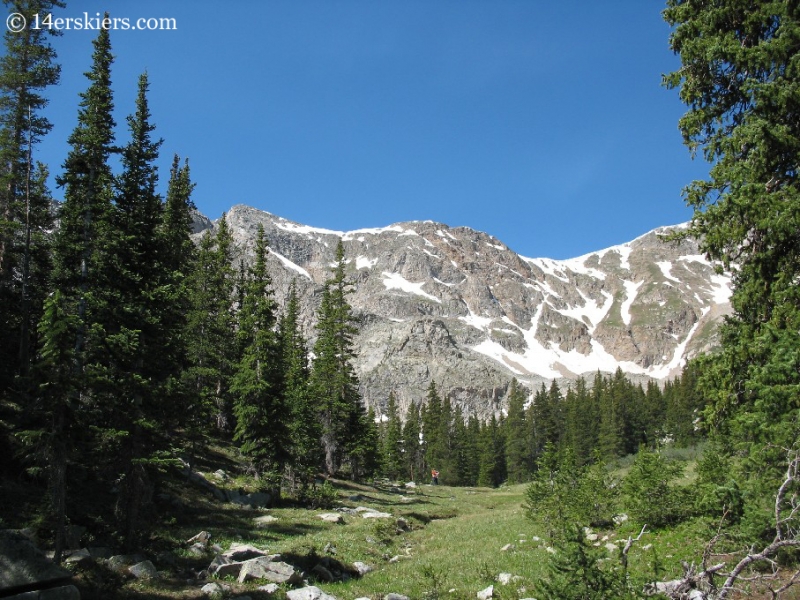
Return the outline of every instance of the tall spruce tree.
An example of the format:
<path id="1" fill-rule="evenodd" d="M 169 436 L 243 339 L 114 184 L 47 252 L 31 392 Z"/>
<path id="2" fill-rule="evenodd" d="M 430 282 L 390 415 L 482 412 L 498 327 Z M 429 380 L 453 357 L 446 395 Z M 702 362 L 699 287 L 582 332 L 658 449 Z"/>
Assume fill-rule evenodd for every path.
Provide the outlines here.
<path id="1" fill-rule="evenodd" d="M 97 375 L 91 365 L 104 356 L 103 327 L 97 314 L 106 294 L 100 266 L 105 260 L 105 246 L 111 227 L 113 179 L 108 159 L 114 151 L 113 95 L 111 89 L 110 67 L 113 61 L 108 31 L 103 29 L 94 41 L 92 68 L 86 75 L 90 82 L 89 89 L 82 93 L 77 126 L 69 138 L 71 148 L 64 165 L 64 173 L 56 181 L 65 187 L 65 200 L 60 212 L 60 225 L 53 248 L 55 294 L 46 307 L 39 329 L 44 350 L 37 364 L 38 379 L 42 382 L 37 411 L 43 415 L 54 415 L 48 439 L 54 444 L 48 451 L 53 460 L 48 464 L 53 500 L 56 560 L 60 560 L 64 544 L 67 503 L 68 464 L 90 463 L 87 446 L 81 434 L 94 424 L 100 405 L 95 389 Z"/>
<path id="2" fill-rule="evenodd" d="M 800 152 L 800 121 L 797 117 L 800 100 L 800 6 L 792 0 L 706 3 L 669 0 L 663 17 L 671 25 L 670 46 L 680 58 L 682 67 L 664 77 L 667 87 L 677 89 L 688 110 L 678 123 L 685 143 L 693 154 L 700 152 L 711 165 L 708 179 L 694 181 L 683 191 L 688 205 L 695 210 L 687 235 L 697 237 L 706 256 L 733 270 L 732 314 L 722 328 L 722 352 L 703 364 L 705 393 L 711 398 L 710 417 L 719 431 L 728 431 L 738 451 L 763 462 L 748 472 L 780 477 L 783 449 L 797 441 L 797 398 L 800 393 L 800 341 L 797 334 L 800 324 L 800 190 L 797 156 Z"/>
<path id="3" fill-rule="evenodd" d="M 402 427 L 402 423 L 398 411 L 396 398 L 393 392 L 390 392 L 387 403 L 386 414 L 386 425 L 384 438 L 382 455 L 383 459 L 382 471 L 385 476 L 391 479 L 397 479 L 403 476 L 404 472 L 403 466 Z"/>
<path id="4" fill-rule="evenodd" d="M 290 288 L 284 312 L 279 321 L 280 352 L 284 400 L 290 419 L 291 459 L 289 465 L 289 476 L 294 488 L 299 484 L 303 488 L 313 481 L 313 477 L 321 461 L 319 441 L 320 435 L 320 426 L 310 392 L 309 381 L 308 353 L 305 339 L 301 330 L 299 301 L 294 281 Z"/>
<path id="5" fill-rule="evenodd" d="M 508 395 L 508 413 L 505 423 L 505 436 L 506 440 L 505 451 L 506 467 L 509 483 L 521 483 L 528 479 L 532 469 L 530 463 L 528 451 L 527 436 L 528 429 L 525 417 L 524 403 L 526 398 L 524 390 L 516 379 L 512 379 Z"/>
<path id="6" fill-rule="evenodd" d="M 47 232 L 52 229 L 53 215 L 50 196 L 46 187 L 47 167 L 33 161 L 33 149 L 51 129 L 52 125 L 42 112 L 48 103 L 44 90 L 59 82 L 60 66 L 55 63 L 56 55 L 47 38 L 59 33 L 48 28 L 25 27 L 19 32 L 9 29 L 4 34 L 5 53 L 0 58 L 0 395 L 6 391 L 15 375 L 27 373 L 36 339 L 36 323 L 42 311 L 50 262 Z M 11 2 L 7 0 L 3 3 L 13 12 L 20 14 L 30 23 L 34 15 L 49 13 L 65 4 L 55 0 L 34 0 Z"/>
<path id="7" fill-rule="evenodd" d="M 280 340 L 276 328 L 275 306 L 271 281 L 266 262 L 268 250 L 263 225 L 259 224 L 256 239 L 254 262 L 250 268 L 245 283 L 237 333 L 242 354 L 233 374 L 231 389 L 234 398 L 233 409 L 236 420 L 234 439 L 239 442 L 243 454 L 251 460 L 257 475 L 271 477 L 273 481 L 272 489 L 280 490 L 280 478 L 290 455 L 290 414 L 286 407 L 284 395 Z"/>
<path id="8" fill-rule="evenodd" d="M 352 290 L 352 283 L 347 279 L 343 245 L 340 239 L 337 246 L 332 274 L 325 285 L 321 304 L 318 312 L 317 333 L 310 381 L 311 389 L 317 403 L 322 431 L 321 439 L 324 455 L 324 469 L 329 476 L 337 472 L 343 461 L 352 462 L 357 459 L 357 443 L 366 425 L 366 415 L 358 390 L 358 380 L 353 367 L 355 356 L 353 348 L 353 337 L 357 332 L 354 315 L 346 297 Z"/>

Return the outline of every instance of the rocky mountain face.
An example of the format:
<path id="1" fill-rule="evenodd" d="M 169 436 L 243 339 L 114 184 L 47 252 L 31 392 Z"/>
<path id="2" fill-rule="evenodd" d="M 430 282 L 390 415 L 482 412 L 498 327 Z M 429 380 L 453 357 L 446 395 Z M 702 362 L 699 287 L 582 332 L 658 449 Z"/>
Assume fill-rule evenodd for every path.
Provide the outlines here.
<path id="1" fill-rule="evenodd" d="M 423 399 L 430 380 L 467 411 L 483 417 L 500 408 L 512 376 L 532 390 L 555 379 L 564 385 L 584 374 L 591 378 L 596 371 L 613 372 L 619 367 L 633 377 L 664 379 L 677 375 L 688 358 L 716 344 L 716 325 L 729 310 L 730 277 L 717 274 L 693 242 L 672 243 L 661 240 L 671 227 L 653 231 L 627 243 L 569 260 L 522 257 L 490 235 L 464 227 L 453 228 L 434 222 L 405 222 L 382 228 L 341 232 L 305 226 L 244 205 L 236 205 L 226 214 L 241 258 L 252 258 L 257 225 L 263 224 L 270 246 L 271 271 L 278 304 L 282 304 L 294 280 L 303 304 L 303 320 L 307 336 L 314 338 L 314 317 L 339 239 L 343 241 L 355 291 L 349 299 L 360 322 L 356 367 L 365 401 L 379 411 L 393 390 L 402 409 Z M 196 235 L 215 225 L 197 216 Z"/>

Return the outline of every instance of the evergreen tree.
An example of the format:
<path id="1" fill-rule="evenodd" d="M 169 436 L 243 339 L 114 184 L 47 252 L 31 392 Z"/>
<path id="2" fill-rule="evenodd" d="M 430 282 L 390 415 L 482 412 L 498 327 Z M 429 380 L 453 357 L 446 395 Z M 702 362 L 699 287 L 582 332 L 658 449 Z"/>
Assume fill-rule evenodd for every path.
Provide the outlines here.
<path id="1" fill-rule="evenodd" d="M 702 387 L 712 403 L 709 409 L 712 424 L 729 436 L 738 453 L 758 462 L 747 467 L 748 477 L 781 479 L 783 450 L 796 443 L 798 410 L 796 400 L 800 392 L 800 341 L 797 336 L 800 320 L 800 189 L 796 157 L 800 151 L 800 121 L 795 117 L 800 100 L 800 64 L 796 58 L 800 38 L 800 7 L 793 1 L 726 2 L 709 4 L 670 0 L 663 16 L 673 28 L 669 45 L 680 57 L 682 67 L 665 77 L 666 87 L 677 88 L 689 109 L 678 124 L 692 155 L 700 151 L 711 165 L 708 179 L 692 182 L 683 193 L 695 213 L 686 235 L 698 238 L 705 255 L 733 271 L 732 314 L 722 328 L 722 351 L 703 363 Z"/>
<path id="2" fill-rule="evenodd" d="M 110 69 L 112 61 L 108 31 L 102 29 L 94 41 L 93 65 L 87 76 L 91 85 L 81 96 L 77 126 L 69 138 L 71 148 L 64 165 L 64 173 L 57 181 L 65 187 L 65 200 L 60 212 L 60 225 L 53 249 L 55 293 L 39 326 L 40 333 L 45 334 L 48 326 L 53 328 L 53 334 L 42 339 L 46 351 L 40 356 L 37 370 L 43 377 L 39 405 L 39 413 L 56 415 L 49 439 L 55 441 L 58 431 L 58 446 L 49 451 L 54 461 L 47 466 L 52 481 L 54 517 L 57 525 L 55 535 L 56 558 L 60 559 L 64 541 L 65 510 L 67 510 L 68 453 L 60 451 L 64 448 L 74 448 L 80 461 L 90 462 L 86 447 L 79 444 L 78 435 L 92 424 L 101 405 L 97 394 L 93 393 L 98 377 L 91 365 L 104 361 L 103 326 L 98 315 L 108 296 L 99 266 L 106 262 L 104 254 L 111 227 L 112 175 L 108 159 L 114 151 L 113 95 L 111 89 Z M 70 362 L 56 367 L 53 357 Z M 94 445 L 102 452 L 104 440 L 99 438 Z"/>
<path id="3" fill-rule="evenodd" d="M 505 448 L 506 468 L 508 475 L 509 483 L 519 483 L 527 480 L 531 471 L 526 441 L 527 427 L 524 408 L 525 396 L 524 390 L 514 378 L 511 383 L 508 395 L 508 415 L 505 421 L 505 433 L 506 443 Z"/>
<path id="4" fill-rule="evenodd" d="M 232 408 L 228 386 L 235 361 L 235 323 L 232 303 L 235 277 L 231 266 L 232 254 L 232 237 L 224 214 L 217 224 L 215 235 L 208 231 L 201 238 L 194 270 L 190 275 L 191 305 L 187 318 L 187 330 L 186 334 L 190 365 L 185 374 L 187 388 L 191 390 L 194 401 L 188 411 L 190 438 L 193 447 L 202 444 L 213 423 L 219 431 L 228 432 L 232 427 Z"/>
<path id="5" fill-rule="evenodd" d="M 446 471 L 446 464 L 448 452 L 447 443 L 448 429 L 443 412 L 443 404 L 434 381 L 430 380 L 428 388 L 426 401 L 422 413 L 422 429 L 424 446 L 426 471 Z"/>
<path id="6" fill-rule="evenodd" d="M 421 424 L 420 407 L 416 403 L 412 402 L 409 407 L 406 417 L 406 421 L 403 428 L 403 442 L 405 473 L 409 478 L 409 481 L 417 481 L 422 479 L 425 474 L 424 469 L 424 450 L 420 443 Z"/>
<path id="7" fill-rule="evenodd" d="M 36 339 L 36 323 L 41 314 L 46 291 L 50 260 L 48 244 L 53 222 L 51 198 L 46 186 L 47 167 L 33 161 L 33 149 L 51 129 L 52 125 L 42 112 L 49 102 L 43 94 L 47 87 L 58 84 L 61 67 L 55 63 L 56 55 L 47 38 L 60 32 L 46 28 L 24 27 L 20 32 L 7 30 L 4 36 L 5 53 L 0 58 L 0 395 L 8 389 L 15 375 L 27 373 Z M 63 7 L 63 3 L 56 0 L 29 0 L 24 2 L 4 2 L 12 12 L 20 13 L 29 24 L 34 15 L 50 13 L 55 7 Z"/>
<path id="8" fill-rule="evenodd" d="M 351 308 L 347 301 L 347 296 L 352 290 L 352 284 L 346 277 L 343 245 L 340 240 L 336 250 L 335 265 L 332 270 L 332 277 L 326 282 L 318 315 L 317 331 L 318 335 L 314 348 L 315 358 L 312 365 L 310 381 L 311 390 L 317 401 L 322 431 L 321 438 L 324 454 L 324 468 L 329 476 L 335 474 L 344 459 L 352 462 L 356 458 L 355 447 L 359 438 L 363 434 L 366 420 L 363 406 L 358 390 L 358 381 L 353 368 L 354 355 L 352 338 L 357 332 Z"/>
<path id="9" fill-rule="evenodd" d="M 280 357 L 282 362 L 283 390 L 285 404 L 290 416 L 289 426 L 291 443 L 290 478 L 295 486 L 299 482 L 304 489 L 311 482 L 321 459 L 319 443 L 320 433 L 320 426 L 309 388 L 308 352 L 299 321 L 299 302 L 294 281 L 290 288 L 284 313 L 279 322 Z"/>
<path id="10" fill-rule="evenodd" d="M 497 487 L 506 480 L 505 445 L 501 425 L 493 414 L 487 424 L 481 430 L 480 461 L 480 468 L 478 478 L 478 486 Z"/>
<path id="11" fill-rule="evenodd" d="M 234 439 L 240 443 L 242 453 L 250 459 L 257 475 L 272 477 L 273 489 L 280 490 L 280 478 L 290 455 L 290 426 L 288 422 L 290 414 L 286 407 L 283 386 L 282 364 L 280 354 L 281 347 L 276 328 L 276 320 L 271 279 L 267 271 L 266 260 L 268 251 L 263 226 L 259 224 L 257 234 L 254 260 L 245 283 L 237 333 L 242 354 L 233 374 L 231 389 L 234 398 L 233 409 L 236 419 Z"/>
<path id="12" fill-rule="evenodd" d="M 387 404 L 386 415 L 387 419 L 383 444 L 382 459 L 383 457 L 382 471 L 386 477 L 393 479 L 397 479 L 402 477 L 404 473 L 403 465 L 402 428 L 402 423 L 399 416 L 396 399 L 394 393 L 390 392 Z"/>

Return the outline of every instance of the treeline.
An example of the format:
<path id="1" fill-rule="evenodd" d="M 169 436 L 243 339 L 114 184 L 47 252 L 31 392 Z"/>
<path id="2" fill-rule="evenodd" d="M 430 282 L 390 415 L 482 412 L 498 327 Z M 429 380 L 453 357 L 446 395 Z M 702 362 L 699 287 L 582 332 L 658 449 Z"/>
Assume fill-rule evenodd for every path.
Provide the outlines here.
<path id="1" fill-rule="evenodd" d="M 114 113 L 110 32 L 102 29 L 94 41 L 92 59 L 68 153 L 56 179 L 65 197 L 57 207 L 47 187 L 48 167 L 33 163 L 35 146 L 51 127 L 44 114 L 44 90 L 58 81 L 59 69 L 45 29 L 5 33 L 6 54 L 0 61 L 0 316 L 0 439 L 4 477 L 48 484 L 49 499 L 42 511 L 42 528 L 54 535 L 57 561 L 61 555 L 67 523 L 90 521 L 130 549 L 137 546 L 146 534 L 160 474 L 183 458 L 189 463 L 212 438 L 233 440 L 249 462 L 252 475 L 276 495 L 285 480 L 301 498 L 317 473 L 343 473 L 355 477 L 372 470 L 378 441 L 375 419 L 364 410 L 352 364 L 354 319 L 346 297 L 350 291 L 341 243 L 330 278 L 320 291 L 313 359 L 298 320 L 298 297 L 292 289 L 286 307 L 276 307 L 266 262 L 269 251 L 263 230 L 258 231 L 253 264 L 234 269 L 233 238 L 223 215 L 214 233 L 207 232 L 197 247 L 191 239 L 193 185 L 188 161 L 174 156 L 164 196 L 159 195 L 157 161 L 162 143 L 157 137 L 148 104 L 149 83 L 146 73 L 139 78 L 135 112 L 127 118 L 127 141 L 120 143 Z M 47 12 L 63 3 L 33 0 L 13 7 L 26 16 Z"/>
<path id="2" fill-rule="evenodd" d="M 697 368 L 690 365 L 681 376 L 661 387 L 652 380 L 645 386 L 632 383 L 619 369 L 612 377 L 597 372 L 590 387 L 582 377 L 564 393 L 554 381 L 549 388 L 543 386 L 529 399 L 527 391 L 514 379 L 509 387 L 507 412 L 482 422 L 473 415 L 466 416 L 446 398 L 442 398 L 435 384 L 431 381 L 425 403 L 412 403 L 403 422 L 398 412 L 396 399 L 390 395 L 381 427 L 381 474 L 392 479 L 412 478 L 419 479 L 434 469 L 440 472 L 440 481 L 447 485 L 497 486 L 504 482 L 517 483 L 529 481 L 537 471 L 546 448 L 556 451 L 569 449 L 576 468 L 602 459 L 606 461 L 637 452 L 642 445 L 653 448 L 660 444 L 691 445 L 702 438 L 698 423 L 705 402 L 696 388 Z"/>

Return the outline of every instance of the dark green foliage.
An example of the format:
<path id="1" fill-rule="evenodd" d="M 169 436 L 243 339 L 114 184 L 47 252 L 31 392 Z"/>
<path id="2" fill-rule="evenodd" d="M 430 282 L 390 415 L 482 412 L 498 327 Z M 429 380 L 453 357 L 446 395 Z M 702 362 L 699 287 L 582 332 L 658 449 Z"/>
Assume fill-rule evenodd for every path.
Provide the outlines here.
<path id="1" fill-rule="evenodd" d="M 406 415 L 406 420 L 403 429 L 403 440 L 405 476 L 409 477 L 409 481 L 417 481 L 426 476 L 424 464 L 424 449 L 420 442 L 421 425 L 420 408 L 417 404 L 412 402 Z"/>
<path id="2" fill-rule="evenodd" d="M 46 184 L 48 167 L 34 161 L 33 153 L 36 146 L 53 126 L 42 113 L 49 101 L 43 94 L 47 87 L 58 83 L 61 67 L 55 63 L 56 55 L 48 40 L 49 36 L 59 34 L 47 28 L 37 29 L 26 27 L 20 32 L 6 31 L 4 35 L 5 51 L 0 59 L 0 395 L 5 395 L 16 375 L 27 375 L 37 338 L 37 322 L 42 313 L 50 269 L 49 234 L 53 224 L 52 201 Z M 48 13 L 64 3 L 51 0 L 30 0 L 26 2 L 5 2 L 11 12 L 21 13 L 29 21 L 35 13 Z"/>
<path id="3" fill-rule="evenodd" d="M 282 474 L 290 455 L 290 413 L 285 403 L 280 342 L 276 328 L 276 320 L 271 279 L 267 271 L 266 260 L 268 250 L 263 227 L 259 225 L 256 239 L 255 258 L 245 281 L 237 333 L 237 339 L 241 352 L 241 358 L 236 365 L 232 379 L 233 411 L 236 418 L 234 440 L 239 442 L 242 453 L 250 459 L 258 476 Z"/>
<path id="4" fill-rule="evenodd" d="M 326 282 L 318 315 L 317 329 L 318 335 L 314 348 L 315 358 L 312 365 L 310 387 L 316 403 L 321 427 L 321 438 L 324 454 L 324 467 L 328 475 L 336 473 L 343 461 L 350 462 L 352 476 L 358 475 L 360 454 L 357 444 L 366 426 L 366 415 L 358 390 L 358 381 L 353 368 L 354 355 L 352 338 L 356 334 L 355 319 L 346 297 L 352 290 L 352 283 L 346 278 L 345 269 L 344 249 L 340 240 L 336 252 L 336 263 L 330 279 Z"/>
<path id="5" fill-rule="evenodd" d="M 641 597 L 628 582 L 626 573 L 622 565 L 607 561 L 608 555 L 604 548 L 596 548 L 586 541 L 580 527 L 572 525 L 567 528 L 563 537 L 554 544 L 554 552 L 549 559 L 546 577 L 536 582 L 534 589 L 535 596 L 544 600 L 602 600 L 617 599 L 621 600 Z"/>
<path id="6" fill-rule="evenodd" d="M 683 474 L 683 465 L 665 459 L 660 452 L 649 449 L 643 446 L 636 455 L 632 466 L 622 485 L 625 505 L 629 515 L 636 522 L 651 528 L 659 528 L 679 522 L 691 512 L 691 503 L 687 496 L 688 490 L 675 485 L 675 481 Z"/>
<path id="7" fill-rule="evenodd" d="M 289 413 L 290 447 L 291 460 L 289 469 L 293 486 L 299 483 L 302 489 L 312 482 L 321 458 L 319 442 L 320 426 L 309 388 L 309 378 L 308 355 L 305 339 L 300 328 L 299 315 L 299 303 L 294 282 L 290 289 L 285 310 L 279 321 L 280 358 L 282 362 L 283 392 L 286 409 Z"/>
<path id="8" fill-rule="evenodd" d="M 402 424 L 398 411 L 397 403 L 393 391 L 389 396 L 386 409 L 386 420 L 383 438 L 382 461 L 382 473 L 387 477 L 391 479 L 398 479 L 404 477 L 403 458 L 403 451 Z"/>
<path id="9" fill-rule="evenodd" d="M 526 434 L 528 429 L 524 407 L 526 396 L 524 389 L 520 386 L 516 379 L 513 378 L 508 395 L 508 415 L 504 422 L 505 432 L 505 452 L 506 468 L 509 483 L 519 483 L 527 480 L 531 472 Z"/>
<path id="10" fill-rule="evenodd" d="M 478 486 L 497 487 L 506 480 L 507 475 L 506 471 L 505 442 L 501 425 L 493 414 L 489 421 L 481 430 L 479 437 L 479 462 Z"/>

